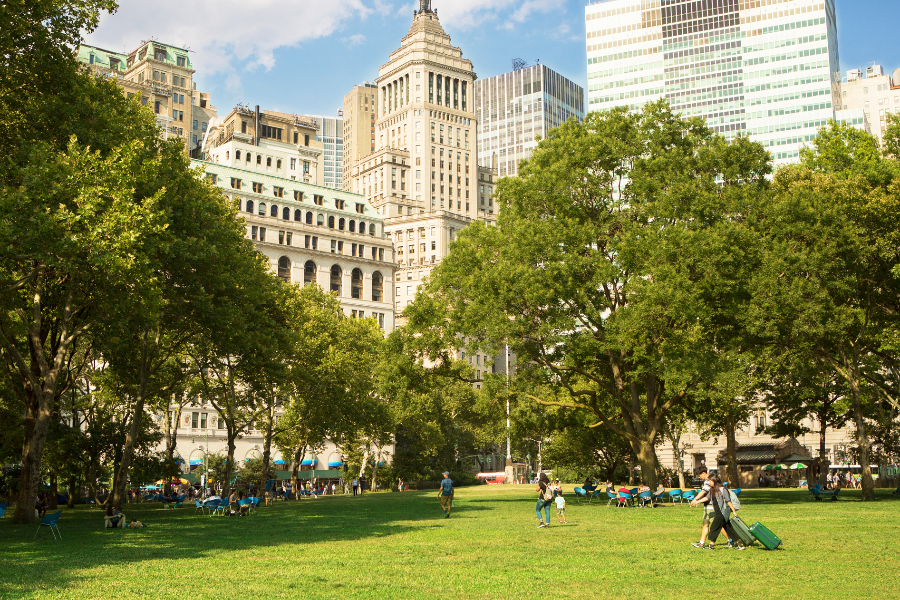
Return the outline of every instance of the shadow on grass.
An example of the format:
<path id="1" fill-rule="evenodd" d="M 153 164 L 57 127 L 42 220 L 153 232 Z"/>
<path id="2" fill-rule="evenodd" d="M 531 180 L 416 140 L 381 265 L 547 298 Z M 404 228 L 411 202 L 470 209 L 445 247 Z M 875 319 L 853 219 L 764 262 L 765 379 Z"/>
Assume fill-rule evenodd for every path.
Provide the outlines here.
<path id="1" fill-rule="evenodd" d="M 64 511 L 59 523 L 62 541 L 54 540 L 48 528 L 42 527 L 37 539 L 33 541 L 38 525 L 22 526 L 0 521 L 0 598 L 7 599 L 29 596 L 22 588 L 21 573 L 28 571 L 32 588 L 60 592 L 79 584 L 83 576 L 77 573 L 97 567 L 109 566 L 130 572 L 139 568 L 141 562 L 189 557 L 212 557 L 220 553 L 243 552 L 246 560 L 267 560 L 266 555 L 286 545 L 309 546 L 324 543 L 383 538 L 443 525 L 445 517 L 432 493 L 412 492 L 401 494 L 377 493 L 358 498 L 340 496 L 277 503 L 274 507 L 262 507 L 257 514 L 245 517 L 198 514 L 193 506 L 170 511 L 153 505 L 127 505 L 123 511 L 128 520 L 137 519 L 146 524 L 146 530 L 105 530 L 102 510 L 81 507 Z M 490 509 L 458 501 L 450 520 Z M 13 581 L 15 572 L 20 574 L 18 585 Z"/>

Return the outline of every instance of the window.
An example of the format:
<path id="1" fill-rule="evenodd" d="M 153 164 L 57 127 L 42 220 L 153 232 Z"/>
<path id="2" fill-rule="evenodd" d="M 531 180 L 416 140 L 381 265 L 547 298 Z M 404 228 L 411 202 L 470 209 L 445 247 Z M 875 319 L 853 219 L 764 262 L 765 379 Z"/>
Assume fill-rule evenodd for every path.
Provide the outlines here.
<path id="1" fill-rule="evenodd" d="M 286 257 L 280 257 L 278 264 L 278 277 L 287 282 L 290 283 L 290 273 L 291 265 L 290 260 Z"/>
<path id="2" fill-rule="evenodd" d="M 195 412 L 191 414 L 191 426 L 193 429 L 197 429 L 199 425 L 198 420 L 199 422 L 199 413 Z"/>
<path id="3" fill-rule="evenodd" d="M 278 140 L 281 141 L 282 139 L 283 129 L 279 128 L 275 128 L 270 126 L 265 125 L 261 125 L 260 128 L 261 137 L 265 138 Z"/>
<path id="4" fill-rule="evenodd" d="M 286 207 L 282 209 L 282 219 L 288 221 L 290 220 L 290 209 Z"/>
<path id="5" fill-rule="evenodd" d="M 280 187 L 273 187 L 273 192 L 275 197 L 282 198 L 284 197 L 284 188 Z"/>
<path id="6" fill-rule="evenodd" d="M 295 145 L 299 143 L 299 134 L 298 132 L 294 132 L 294 142 L 293 142 Z"/>
<path id="7" fill-rule="evenodd" d="M 248 133 L 247 132 L 247 123 L 246 121 L 242 121 L 241 128 L 241 132 L 244 134 Z"/>
<path id="8" fill-rule="evenodd" d="M 308 134 L 304 136 L 304 145 L 309 147 L 310 137 Z M 308 172 L 308 162 L 305 163 L 305 168 L 306 168 L 305 172 Z"/>
<path id="9" fill-rule="evenodd" d="M 254 193 L 261 194 L 263 193 L 263 184 L 261 183 L 253 182 L 252 185 L 252 189 Z"/>
<path id="10" fill-rule="evenodd" d="M 266 161 L 267 165 L 266 163 L 267 168 L 272 166 L 272 161 L 271 157 L 267 157 Z"/>
<path id="11" fill-rule="evenodd" d="M 313 213 L 309 211 L 306 215 L 306 224 L 311 225 L 313 225 Z"/>
<path id="12" fill-rule="evenodd" d="M 319 195 L 314 195 L 314 204 L 318 205 L 319 206 L 323 206 L 324 204 L 324 197 Z"/>
<path id="13" fill-rule="evenodd" d="M 242 184 L 241 179 L 233 178 L 232 177 L 230 181 L 231 183 L 231 188 L 240 190 L 242 186 Z M 252 207 L 252 202 L 250 204 Z"/>
<path id="14" fill-rule="evenodd" d="M 316 274 L 317 268 L 314 262 L 310 261 L 307 261 L 304 266 L 304 285 L 312 283 L 316 283 Z"/>
<path id="15" fill-rule="evenodd" d="M 247 203 L 246 208 L 246 212 L 251 213 L 251 215 L 254 211 L 254 202 L 250 199 Z"/>
<path id="16" fill-rule="evenodd" d="M 278 159 L 276 163 L 276 169 L 278 170 L 282 169 L 282 160 L 280 159 Z"/>
<path id="17" fill-rule="evenodd" d="M 324 217 L 322 214 L 318 214 L 317 217 L 317 225 L 319 226 L 323 226 L 324 224 Z"/>
<path id="18" fill-rule="evenodd" d="M 372 301 L 379 302 L 383 302 L 383 275 L 379 272 L 374 272 L 372 279 Z"/>
<path id="19" fill-rule="evenodd" d="M 210 173 L 206 175 L 209 182 L 213 185 L 217 185 L 217 175 L 215 174 Z"/>
<path id="20" fill-rule="evenodd" d="M 370 236 L 375 236 L 376 234 L 376 228 L 375 224 L 370 224 L 369 227 L 369 232 Z"/>
<path id="21" fill-rule="evenodd" d="M 335 265 L 331 268 L 330 277 L 330 291 L 337 293 L 338 297 L 342 295 L 342 277 L 343 275 L 341 267 Z"/>
<path id="22" fill-rule="evenodd" d="M 352 271 L 351 282 L 351 297 L 354 299 L 362 299 L 363 275 L 361 270 L 357 268 Z"/>
<path id="23" fill-rule="evenodd" d="M 340 218 L 338 222 L 338 229 L 342 231 L 345 230 L 345 220 L 344 218 Z"/>
<path id="24" fill-rule="evenodd" d="M 257 153 L 256 160 L 257 165 L 261 165 L 262 163 L 262 157 L 259 153 L 258 155 Z"/>
<path id="25" fill-rule="evenodd" d="M 270 216 L 273 217 L 277 218 L 278 214 L 278 208 L 276 205 L 272 205 L 271 208 L 270 212 Z"/>
<path id="26" fill-rule="evenodd" d="M 349 223 L 348 228 L 349 232 L 354 233 L 355 233 L 356 229 L 356 224 L 354 220 L 350 220 Z"/>
<path id="27" fill-rule="evenodd" d="M 266 214 L 266 204 L 260 201 L 259 206 L 258 215 L 263 216 L 267 215 Z"/>
<path id="28" fill-rule="evenodd" d="M 290 161 L 290 169 L 292 170 L 296 170 L 296 160 L 295 158 L 291 158 Z"/>
<path id="29" fill-rule="evenodd" d="M 345 201 L 343 200 L 337 199 L 336 198 L 335 203 L 336 208 L 340 210 L 344 210 L 345 206 Z"/>
<path id="30" fill-rule="evenodd" d="M 297 222 L 302 222 L 303 218 L 303 211 L 298 209 L 294 211 L 294 221 Z"/>
<path id="31" fill-rule="evenodd" d="M 335 225 L 335 220 L 334 216 L 329 216 L 328 219 L 328 227 L 332 229 L 334 229 Z"/>
<path id="32" fill-rule="evenodd" d="M 303 173 L 305 174 L 309 174 L 310 172 L 310 165 L 309 161 L 303 161 Z"/>
<path id="33" fill-rule="evenodd" d="M 186 57 L 178 56 L 176 59 L 177 65 L 181 67 L 186 67 Z"/>
<path id="34" fill-rule="evenodd" d="M 356 212 L 359 214 L 364 214 L 365 212 L 365 205 L 357 202 L 356 207 Z"/>
<path id="35" fill-rule="evenodd" d="M 296 189 L 293 193 L 295 201 L 302 202 L 304 198 L 303 197 L 303 192 L 301 191 L 296 191 Z"/>

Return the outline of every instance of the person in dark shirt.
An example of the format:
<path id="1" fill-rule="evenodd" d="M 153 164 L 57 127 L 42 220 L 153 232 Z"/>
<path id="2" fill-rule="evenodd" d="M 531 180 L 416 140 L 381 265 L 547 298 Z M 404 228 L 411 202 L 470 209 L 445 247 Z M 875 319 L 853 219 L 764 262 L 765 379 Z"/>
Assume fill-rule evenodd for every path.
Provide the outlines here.
<path id="1" fill-rule="evenodd" d="M 539 520 L 538 528 L 544 528 L 549 527 L 550 519 L 550 507 L 553 502 L 553 495 L 549 479 L 545 473 L 541 473 L 538 478 L 538 486 L 537 490 L 539 494 L 535 508 L 536 515 Z M 546 517 L 546 523 L 541 513 L 542 509 Z"/>

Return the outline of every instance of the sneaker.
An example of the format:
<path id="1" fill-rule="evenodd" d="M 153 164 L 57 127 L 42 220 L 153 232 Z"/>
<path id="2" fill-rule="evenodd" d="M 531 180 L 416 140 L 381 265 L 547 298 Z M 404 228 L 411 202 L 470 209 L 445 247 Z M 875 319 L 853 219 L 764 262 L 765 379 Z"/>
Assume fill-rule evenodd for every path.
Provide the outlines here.
<path id="1" fill-rule="evenodd" d="M 714 545 L 710 544 L 707 545 L 703 546 L 702 545 L 702 549 L 707 550 L 714 550 Z"/>
<path id="2" fill-rule="evenodd" d="M 704 544 L 700 542 L 695 542 L 691 544 L 691 545 L 696 548 L 704 548 Z"/>
<path id="3" fill-rule="evenodd" d="M 735 545 L 732 547 L 736 550 L 744 550 L 745 548 L 745 546 L 741 544 L 737 544 L 739 545 Z"/>
<path id="4" fill-rule="evenodd" d="M 446 518 L 450 518 L 450 514 L 449 513 L 444 517 Z"/>
<path id="5" fill-rule="evenodd" d="M 545 528 L 545 525 L 542 521 L 538 526 L 539 530 L 541 528 Z"/>

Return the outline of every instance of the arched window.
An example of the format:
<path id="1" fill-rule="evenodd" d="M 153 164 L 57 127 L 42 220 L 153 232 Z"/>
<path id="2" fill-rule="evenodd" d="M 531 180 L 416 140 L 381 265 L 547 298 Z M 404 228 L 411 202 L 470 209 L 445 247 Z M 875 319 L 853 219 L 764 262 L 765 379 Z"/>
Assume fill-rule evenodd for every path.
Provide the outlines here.
<path id="1" fill-rule="evenodd" d="M 354 299 L 362 299 L 363 279 L 363 272 L 357 268 L 352 271 L 351 284 L 351 297 Z"/>
<path id="2" fill-rule="evenodd" d="M 372 301 L 377 302 L 383 302 L 383 275 L 379 272 L 374 272 L 372 279 Z"/>
<path id="3" fill-rule="evenodd" d="M 290 209 L 286 207 L 282 209 L 282 219 L 285 220 L 290 220 Z"/>
<path id="4" fill-rule="evenodd" d="M 252 214 L 254 210 L 254 203 L 252 200 L 248 200 L 247 203 L 246 208 L 246 212 L 250 213 Z"/>
<path id="5" fill-rule="evenodd" d="M 263 201 L 259 203 L 259 208 L 258 213 L 261 217 L 266 215 L 266 205 Z"/>
<path id="6" fill-rule="evenodd" d="M 364 222 L 360 222 L 359 225 L 359 233 L 363 235 L 366 233 L 366 225 Z"/>
<path id="7" fill-rule="evenodd" d="M 342 296 L 342 280 L 343 274 L 342 270 L 340 266 L 335 265 L 331 268 L 330 279 L 330 292 L 336 292 L 339 297 Z"/>
<path id="8" fill-rule="evenodd" d="M 316 272 L 317 274 L 317 268 L 316 264 L 312 261 L 306 261 L 304 268 L 304 285 L 313 284 L 317 283 Z"/>
<path id="9" fill-rule="evenodd" d="M 371 236 L 375 236 L 376 234 L 376 228 L 375 224 L 370 224 L 369 227 L 369 233 Z"/>
<path id="10" fill-rule="evenodd" d="M 279 169 L 283 168 L 282 167 L 282 160 L 280 159 L 278 159 L 276 164 L 276 168 Z"/>
<path id="11" fill-rule="evenodd" d="M 317 225 L 319 226 L 323 226 L 324 224 L 324 218 L 322 214 L 318 214 L 317 217 Z"/>
<path id="12" fill-rule="evenodd" d="M 306 215 L 306 224 L 312 225 L 313 223 L 313 213 L 309 211 Z"/>
<path id="13" fill-rule="evenodd" d="M 272 161 L 271 157 L 267 157 L 267 162 L 266 166 L 269 167 L 273 166 L 272 165 Z"/>
<path id="14" fill-rule="evenodd" d="M 270 215 L 273 217 L 277 218 L 278 214 L 278 208 L 276 205 L 272 205 Z"/>
<path id="15" fill-rule="evenodd" d="M 278 277 L 289 283 L 291 282 L 291 264 L 290 260 L 286 257 L 280 257 L 278 264 Z"/>
<path id="16" fill-rule="evenodd" d="M 329 216 L 328 219 L 328 227 L 332 229 L 334 229 L 335 225 L 335 220 L 334 216 Z"/>
<path id="17" fill-rule="evenodd" d="M 241 152 L 240 150 L 236 150 L 235 152 L 235 156 L 236 160 L 240 160 L 241 158 Z"/>
<path id="18" fill-rule="evenodd" d="M 356 229 L 356 224 L 354 220 L 350 220 L 349 222 L 349 226 L 348 228 L 350 233 L 355 233 Z"/>
<path id="19" fill-rule="evenodd" d="M 251 160 L 252 156 L 250 152 L 247 152 L 245 159 L 247 163 L 251 162 Z"/>
<path id="20" fill-rule="evenodd" d="M 294 221 L 298 222 L 302 222 L 303 218 L 303 214 L 302 210 L 297 209 L 294 213 Z"/>
<path id="21" fill-rule="evenodd" d="M 340 218 L 339 221 L 338 226 L 339 224 L 339 230 L 343 231 L 345 228 L 345 220 L 344 218 Z"/>

